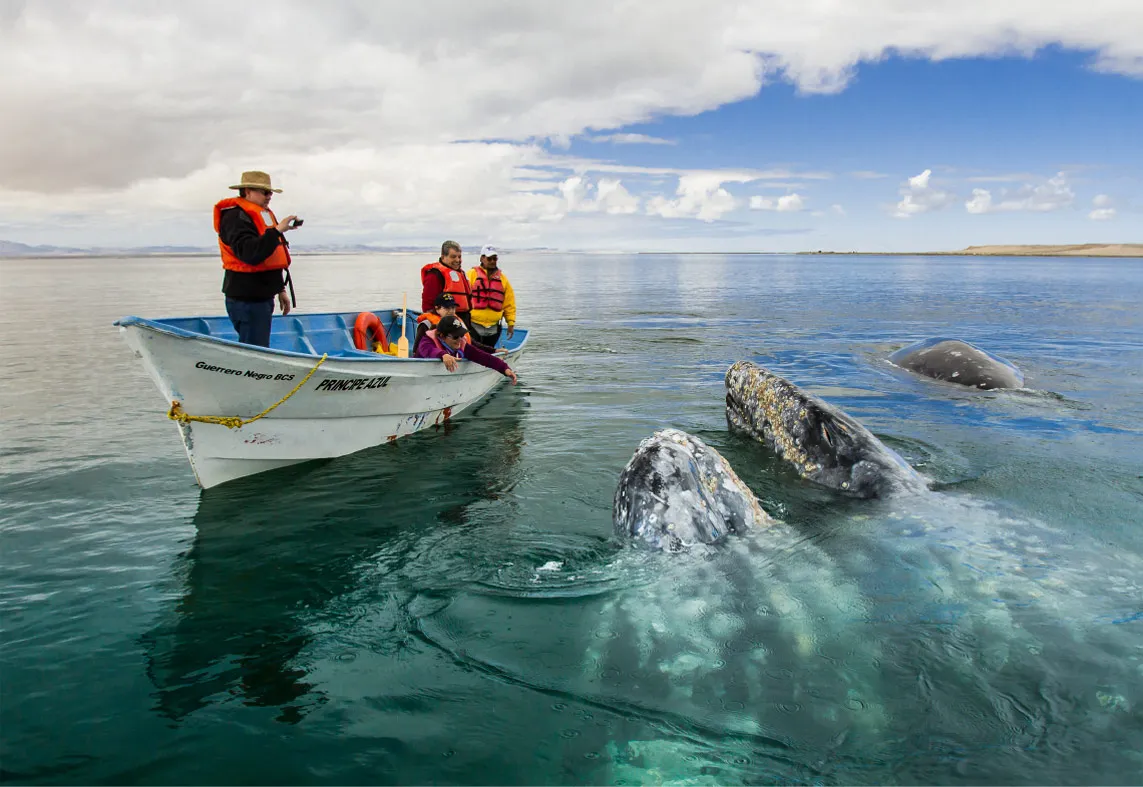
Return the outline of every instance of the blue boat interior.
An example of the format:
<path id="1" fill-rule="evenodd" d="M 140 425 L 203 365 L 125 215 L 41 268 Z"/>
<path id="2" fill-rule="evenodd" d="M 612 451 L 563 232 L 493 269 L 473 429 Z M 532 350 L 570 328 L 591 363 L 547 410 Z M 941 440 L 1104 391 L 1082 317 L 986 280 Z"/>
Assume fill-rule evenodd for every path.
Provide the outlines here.
<path id="1" fill-rule="evenodd" d="M 316 356 L 327 354 L 331 357 L 355 358 L 379 360 L 398 360 L 395 356 L 358 349 L 354 346 L 353 334 L 358 312 L 345 313 L 325 313 L 274 315 L 272 322 L 270 350 Z M 237 334 L 229 318 L 222 316 L 172 318 L 152 320 L 130 317 L 117 321 L 115 325 L 143 324 L 179 335 L 208 337 L 223 342 L 238 343 Z M 386 309 L 373 311 L 379 319 L 390 343 L 394 346 L 401 335 L 401 309 Z M 528 332 L 524 329 L 517 329 L 509 340 L 503 330 L 496 346 L 515 351 L 525 340 Z M 420 313 L 410 310 L 406 316 L 405 333 L 410 345 L 410 356 L 415 350 L 413 343 L 417 326 L 416 319 Z"/>

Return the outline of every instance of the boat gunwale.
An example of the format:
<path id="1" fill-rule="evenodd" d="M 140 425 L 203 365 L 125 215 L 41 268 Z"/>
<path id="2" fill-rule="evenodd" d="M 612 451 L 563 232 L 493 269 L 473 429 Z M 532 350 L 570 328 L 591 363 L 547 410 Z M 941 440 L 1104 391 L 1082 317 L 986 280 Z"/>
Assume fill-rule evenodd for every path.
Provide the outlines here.
<path id="1" fill-rule="evenodd" d="M 230 339 L 193 331 L 163 323 L 162 319 L 173 320 L 202 319 L 230 319 L 224 315 L 208 316 L 195 316 L 187 317 L 176 317 L 157 319 L 150 319 L 133 316 L 122 317 L 112 324 L 119 328 L 138 327 L 181 338 L 215 343 L 224 346 L 237 348 L 243 351 L 267 355 L 316 360 L 323 356 L 319 353 L 305 353 L 247 344 L 234 339 Z M 409 357 L 401 358 L 382 353 L 367 353 L 356 350 L 362 355 L 328 354 L 328 359 L 340 362 L 382 363 L 437 362 L 438 359 Z M 525 328 L 523 337 L 518 346 L 507 350 L 512 356 L 522 350 L 530 335 Z M 341 316 L 346 312 L 306 313 L 306 316 Z"/>

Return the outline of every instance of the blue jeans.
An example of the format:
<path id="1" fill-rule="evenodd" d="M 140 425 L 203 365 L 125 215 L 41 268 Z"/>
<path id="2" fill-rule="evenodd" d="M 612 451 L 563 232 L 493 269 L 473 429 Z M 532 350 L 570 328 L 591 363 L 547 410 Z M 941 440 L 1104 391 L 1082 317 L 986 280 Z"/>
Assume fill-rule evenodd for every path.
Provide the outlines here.
<path id="1" fill-rule="evenodd" d="M 257 346 L 268 347 L 270 342 L 271 324 L 274 308 L 274 298 L 263 301 L 243 301 L 225 297 L 227 313 L 236 331 L 240 342 Z"/>

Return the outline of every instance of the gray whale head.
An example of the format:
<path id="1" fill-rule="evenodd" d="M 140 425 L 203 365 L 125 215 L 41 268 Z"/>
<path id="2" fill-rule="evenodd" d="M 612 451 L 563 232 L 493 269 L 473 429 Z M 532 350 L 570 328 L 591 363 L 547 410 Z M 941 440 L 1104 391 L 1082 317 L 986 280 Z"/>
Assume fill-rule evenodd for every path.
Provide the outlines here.
<path id="1" fill-rule="evenodd" d="M 698 544 L 715 544 L 731 533 L 741 534 L 753 527 L 767 525 L 773 521 L 760 507 L 756 498 L 721 455 L 698 438 L 679 430 L 667 429 L 656 432 L 642 441 L 620 476 L 613 503 L 613 522 L 617 536 L 638 540 L 653 548 L 668 551 L 681 551 Z"/>
<path id="2" fill-rule="evenodd" d="M 1023 374 L 1015 365 L 1006 360 L 960 340 L 941 338 L 931 338 L 900 349 L 889 356 L 889 361 L 899 367 L 923 376 L 982 390 L 1022 388 L 1024 384 Z"/>
<path id="3" fill-rule="evenodd" d="M 895 452 L 886 446 L 858 422 L 837 408 L 803 391 L 785 379 L 747 361 L 738 361 L 726 373 L 726 414 L 729 427 L 753 437 L 767 445 L 781 458 L 793 466 L 803 478 L 850 495 L 865 498 L 883 497 L 898 490 L 923 488 L 924 480 Z"/>

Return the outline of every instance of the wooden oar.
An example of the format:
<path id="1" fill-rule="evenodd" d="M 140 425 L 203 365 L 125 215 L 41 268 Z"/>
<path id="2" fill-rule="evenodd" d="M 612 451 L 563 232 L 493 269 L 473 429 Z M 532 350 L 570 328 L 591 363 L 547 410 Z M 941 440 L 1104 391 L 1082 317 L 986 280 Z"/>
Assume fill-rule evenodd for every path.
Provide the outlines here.
<path id="1" fill-rule="evenodd" d="M 407 293 L 404 293 L 403 298 L 402 318 L 401 327 L 401 336 L 397 344 L 397 357 L 402 358 L 409 358 L 409 343 L 406 337 L 406 323 L 407 301 Z"/>

